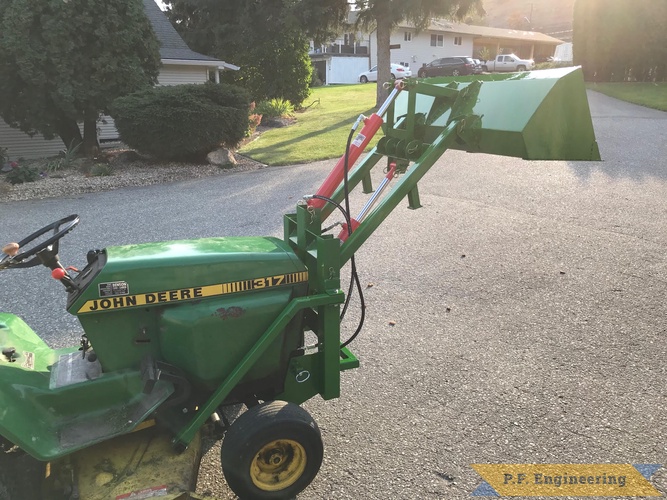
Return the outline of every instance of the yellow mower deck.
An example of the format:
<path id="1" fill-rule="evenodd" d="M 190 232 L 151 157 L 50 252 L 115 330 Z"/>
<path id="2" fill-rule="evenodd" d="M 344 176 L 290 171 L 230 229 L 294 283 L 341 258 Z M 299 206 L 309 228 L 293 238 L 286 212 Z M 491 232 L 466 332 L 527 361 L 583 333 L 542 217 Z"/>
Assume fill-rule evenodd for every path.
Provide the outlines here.
<path id="1" fill-rule="evenodd" d="M 215 500 L 210 497 L 199 496 L 194 493 L 201 456 L 201 438 L 199 432 L 185 452 L 179 454 L 174 451 L 169 433 L 161 431 L 154 426 L 146 429 L 116 438 L 75 453 L 64 459 L 51 463 L 47 471 L 46 489 L 56 497 L 70 484 L 78 491 L 80 500 L 139 500 L 148 498 L 166 500 L 206 499 Z"/>

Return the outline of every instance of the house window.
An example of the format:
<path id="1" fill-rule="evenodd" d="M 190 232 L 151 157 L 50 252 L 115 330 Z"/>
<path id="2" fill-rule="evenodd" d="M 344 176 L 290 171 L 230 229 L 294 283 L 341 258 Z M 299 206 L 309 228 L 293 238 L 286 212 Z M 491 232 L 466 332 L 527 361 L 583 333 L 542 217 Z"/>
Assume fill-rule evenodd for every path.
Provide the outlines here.
<path id="1" fill-rule="evenodd" d="M 454 37 L 454 45 L 462 45 L 462 37 L 460 36 L 456 37 Z"/>
<path id="2" fill-rule="evenodd" d="M 430 45 L 433 46 L 443 46 L 444 44 L 444 36 L 442 35 L 438 35 L 432 34 L 431 37 L 431 41 Z"/>
<path id="3" fill-rule="evenodd" d="M 411 41 L 411 37 L 412 33 L 410 32 L 404 32 L 404 41 Z"/>

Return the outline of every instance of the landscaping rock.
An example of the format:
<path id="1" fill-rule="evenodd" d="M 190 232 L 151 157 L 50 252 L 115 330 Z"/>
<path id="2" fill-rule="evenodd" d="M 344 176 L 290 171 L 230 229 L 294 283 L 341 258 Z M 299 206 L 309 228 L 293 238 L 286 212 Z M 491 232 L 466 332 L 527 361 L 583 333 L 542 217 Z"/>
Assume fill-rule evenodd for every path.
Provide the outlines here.
<path id="1" fill-rule="evenodd" d="M 233 154 L 230 150 L 223 148 L 213 151 L 207 155 L 207 161 L 211 164 L 223 168 L 227 167 L 234 166 L 238 163 L 237 162 Z"/>

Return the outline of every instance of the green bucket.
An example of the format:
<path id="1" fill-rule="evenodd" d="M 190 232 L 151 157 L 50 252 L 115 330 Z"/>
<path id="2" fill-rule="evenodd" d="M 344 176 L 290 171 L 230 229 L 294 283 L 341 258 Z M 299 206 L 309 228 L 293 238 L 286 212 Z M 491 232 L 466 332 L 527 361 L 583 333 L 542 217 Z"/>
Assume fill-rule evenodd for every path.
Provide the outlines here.
<path id="1" fill-rule="evenodd" d="M 582 72 L 579 67 L 571 67 L 518 73 L 477 75 L 406 81 L 406 91 L 400 93 L 388 114 L 385 135 L 409 142 L 412 137 L 424 143 L 431 143 L 451 121 L 464 117 L 459 139 L 449 147 L 456 149 L 537 160 L 601 160 L 593 128 Z"/>

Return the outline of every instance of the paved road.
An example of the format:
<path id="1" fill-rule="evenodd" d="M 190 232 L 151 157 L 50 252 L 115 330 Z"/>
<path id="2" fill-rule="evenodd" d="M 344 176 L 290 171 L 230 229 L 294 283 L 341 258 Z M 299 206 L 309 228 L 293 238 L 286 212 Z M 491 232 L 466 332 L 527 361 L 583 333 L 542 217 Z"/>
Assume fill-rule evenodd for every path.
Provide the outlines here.
<path id="1" fill-rule="evenodd" d="M 342 398 L 332 401 L 312 400 L 305 405 L 318 421 L 325 441 L 325 461 L 318 477 L 299 499 L 465 499 L 481 482 L 470 463 L 667 463 L 667 305 L 667 141 L 667 114 L 623 103 L 592 92 L 589 97 L 603 162 L 527 162 L 515 159 L 448 151 L 421 183 L 422 210 L 397 209 L 358 254 L 358 265 L 368 304 L 366 328 L 352 347 L 363 366 L 343 375 Z M 130 189 L 66 199 L 0 204 L 0 240 L 12 240 L 60 216 L 77 212 L 83 217 L 80 227 L 63 241 L 61 255 L 67 264 L 83 265 L 86 250 L 114 244 L 200 236 L 281 234 L 281 214 L 291 211 L 299 195 L 315 190 L 333 162 L 272 169 L 170 185 Z M 42 270 L 3 272 L 0 288 L 0 307 L 21 315 L 55 347 L 76 342 L 80 333 L 76 321 L 63 314 L 64 293 Z M 215 464 L 218 449 L 213 447 L 203 466 L 199 490 L 231 498 Z M 656 486 L 667 492 L 667 472 L 663 469 L 654 476 Z"/>

